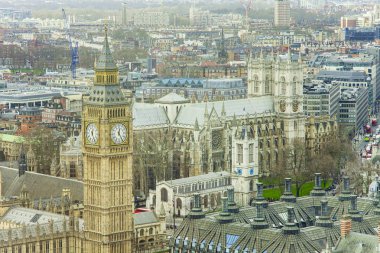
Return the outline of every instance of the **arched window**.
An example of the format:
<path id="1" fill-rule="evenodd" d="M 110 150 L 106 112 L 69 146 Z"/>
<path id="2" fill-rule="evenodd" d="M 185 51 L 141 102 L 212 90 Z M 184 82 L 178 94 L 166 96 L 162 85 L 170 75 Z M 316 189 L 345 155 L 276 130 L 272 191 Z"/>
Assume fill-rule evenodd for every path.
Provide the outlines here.
<path id="1" fill-rule="evenodd" d="M 255 75 L 253 79 L 254 87 L 254 93 L 258 93 L 259 91 L 259 86 L 258 77 Z"/>
<path id="2" fill-rule="evenodd" d="M 214 194 L 212 194 L 211 197 L 211 202 L 210 200 L 211 207 L 215 207 L 216 205 L 216 199 Z"/>
<path id="3" fill-rule="evenodd" d="M 254 191 L 254 181 L 252 180 L 250 180 L 249 187 L 249 191 L 252 192 Z"/>
<path id="4" fill-rule="evenodd" d="M 149 235 L 153 235 L 153 228 L 150 228 L 149 231 Z"/>
<path id="5" fill-rule="evenodd" d="M 153 205 L 154 206 L 156 206 L 156 195 L 153 195 L 153 201 L 152 199 Z"/>
<path id="6" fill-rule="evenodd" d="M 297 95 L 297 79 L 295 76 L 293 79 L 292 94 L 293 96 Z"/>
<path id="7" fill-rule="evenodd" d="M 283 77 L 281 77 L 281 95 L 286 95 L 286 87 L 285 78 Z"/>
<path id="8" fill-rule="evenodd" d="M 203 201 L 204 199 L 204 208 L 208 208 L 208 197 L 209 196 L 205 195 Z"/>
<path id="9" fill-rule="evenodd" d="M 140 231 L 140 236 L 144 236 L 144 230 L 142 228 Z"/>
<path id="10" fill-rule="evenodd" d="M 220 205 L 221 203 L 221 195 L 220 191 L 217 195 L 217 205 Z"/>
<path id="11" fill-rule="evenodd" d="M 270 86 L 269 76 L 268 74 L 265 79 L 265 94 L 268 94 L 270 91 L 270 87 L 269 84 Z"/>
<path id="12" fill-rule="evenodd" d="M 168 193 L 166 188 L 162 188 L 161 191 L 161 201 L 163 202 L 167 202 L 168 200 Z"/>
<path id="13" fill-rule="evenodd" d="M 179 198 L 177 198 L 176 201 L 176 205 L 177 209 L 182 209 L 182 200 Z"/>

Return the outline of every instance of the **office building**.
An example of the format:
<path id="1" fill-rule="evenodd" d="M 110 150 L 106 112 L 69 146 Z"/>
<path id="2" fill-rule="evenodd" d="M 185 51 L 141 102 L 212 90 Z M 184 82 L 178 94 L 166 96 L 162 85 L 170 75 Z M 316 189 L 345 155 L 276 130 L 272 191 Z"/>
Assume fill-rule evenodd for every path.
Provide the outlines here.
<path id="1" fill-rule="evenodd" d="M 275 0 L 274 17 L 274 25 L 277 26 L 282 27 L 286 27 L 290 26 L 290 4 L 289 0 Z"/>

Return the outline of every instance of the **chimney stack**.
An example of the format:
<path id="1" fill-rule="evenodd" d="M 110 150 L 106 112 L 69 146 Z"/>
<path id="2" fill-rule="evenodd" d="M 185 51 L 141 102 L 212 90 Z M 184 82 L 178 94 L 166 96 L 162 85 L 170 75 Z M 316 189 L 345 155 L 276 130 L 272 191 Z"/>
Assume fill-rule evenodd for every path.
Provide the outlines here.
<path id="1" fill-rule="evenodd" d="M 234 218 L 233 217 L 229 211 L 228 206 L 228 197 L 222 197 L 222 210 L 219 214 L 217 218 L 220 223 L 228 223 L 232 221 L 233 221 Z"/>
<path id="2" fill-rule="evenodd" d="M 285 178 L 285 193 L 291 193 L 291 178 Z"/>
<path id="3" fill-rule="evenodd" d="M 344 176 L 343 179 L 343 191 L 348 192 L 350 192 L 350 181 L 348 176 Z"/>
<path id="4" fill-rule="evenodd" d="M 293 195 L 291 191 L 291 178 L 285 178 L 285 190 L 282 196 L 281 195 L 281 200 L 285 202 L 296 202 L 296 197 L 294 196 Z"/>
<path id="5" fill-rule="evenodd" d="M 234 187 L 230 186 L 227 188 L 228 204 L 228 211 L 231 213 L 237 213 L 239 212 L 239 208 L 236 204 L 234 200 Z"/>
<path id="6" fill-rule="evenodd" d="M 290 223 L 294 223 L 295 218 L 294 209 L 293 207 L 287 207 L 287 213 L 288 217 L 287 222 Z"/>
<path id="7" fill-rule="evenodd" d="M 195 193 L 194 196 L 194 207 L 195 209 L 199 209 L 201 208 L 200 205 L 200 195 L 199 193 Z"/>
<path id="8" fill-rule="evenodd" d="M 323 199 L 319 202 L 321 202 L 321 213 L 319 217 L 317 219 L 315 223 L 316 226 L 319 227 L 327 227 L 332 228 L 333 226 L 333 222 L 332 222 L 328 213 L 328 201 L 325 199 Z"/>
<path id="9" fill-rule="evenodd" d="M 317 189 L 321 188 L 321 173 L 315 173 L 315 187 L 313 188 Z"/>
<path id="10" fill-rule="evenodd" d="M 328 210 L 327 212 L 328 205 L 327 207 L 328 201 L 326 200 L 321 200 L 321 216 L 325 217 L 328 216 Z"/>
<path id="11" fill-rule="evenodd" d="M 341 233 L 341 237 L 344 238 L 348 236 L 351 230 L 352 225 L 351 218 L 350 216 L 346 215 L 344 215 L 341 220 L 340 225 Z"/>
<path id="12" fill-rule="evenodd" d="M 234 199 L 234 188 L 231 186 L 230 185 L 227 189 L 228 203 L 228 205 L 235 204 Z"/>
<path id="13" fill-rule="evenodd" d="M 311 196 L 317 197 L 318 196 L 325 196 L 326 194 L 325 190 L 322 189 L 321 184 L 321 173 L 315 173 L 315 184 L 312 191 L 311 192 Z"/>
<path id="14" fill-rule="evenodd" d="M 283 226 L 282 231 L 286 234 L 298 234 L 300 230 L 298 226 L 297 222 L 295 222 L 296 217 L 295 216 L 294 207 L 290 206 L 288 206 L 287 209 L 287 220 L 284 227 Z"/>
<path id="15" fill-rule="evenodd" d="M 201 202 L 200 200 L 201 198 L 199 193 L 195 193 L 194 196 L 194 206 L 191 211 L 190 210 L 189 217 L 192 219 L 198 219 L 206 217 L 202 210 L 201 206 Z"/>
<path id="16" fill-rule="evenodd" d="M 339 196 L 339 200 L 342 201 L 351 201 L 352 199 L 350 187 L 350 180 L 348 176 L 344 176 L 343 179 L 343 188 L 340 195 Z"/>

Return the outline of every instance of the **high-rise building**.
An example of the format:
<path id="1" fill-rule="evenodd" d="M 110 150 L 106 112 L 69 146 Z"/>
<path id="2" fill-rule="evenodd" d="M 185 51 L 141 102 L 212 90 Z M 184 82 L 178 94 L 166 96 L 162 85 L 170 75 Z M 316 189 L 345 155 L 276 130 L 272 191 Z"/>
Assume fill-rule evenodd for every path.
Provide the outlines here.
<path id="1" fill-rule="evenodd" d="M 83 145 L 82 143 L 84 174 L 84 219 L 85 225 L 84 232 L 86 240 L 85 247 L 87 253 L 104 252 L 102 253 L 132 252 L 133 227 L 132 216 L 132 136 L 132 127 L 131 108 L 120 89 L 117 66 L 113 60 L 106 35 L 102 53 L 96 64 L 94 85 L 88 98 L 85 99 L 83 106 L 82 132 Z"/>
<path id="2" fill-rule="evenodd" d="M 127 25 L 127 5 L 128 4 L 124 3 L 122 5 L 122 24 L 123 26 Z"/>
<path id="3" fill-rule="evenodd" d="M 274 22 L 275 26 L 284 26 L 282 27 L 290 26 L 290 4 L 289 0 L 277 0 L 275 1 L 274 16 Z"/>

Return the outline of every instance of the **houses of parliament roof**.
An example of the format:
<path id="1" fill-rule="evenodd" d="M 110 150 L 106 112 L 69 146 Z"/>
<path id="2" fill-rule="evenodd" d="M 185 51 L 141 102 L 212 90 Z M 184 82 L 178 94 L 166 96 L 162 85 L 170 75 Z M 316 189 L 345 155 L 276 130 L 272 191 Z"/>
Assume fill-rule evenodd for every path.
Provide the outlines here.
<path id="1" fill-rule="evenodd" d="M 205 215 L 198 207 L 196 215 L 190 214 L 175 231 L 170 243 L 172 249 L 176 252 L 208 252 L 232 252 L 236 253 L 245 252 L 268 252 L 321 252 L 326 249 L 334 247 L 341 238 L 340 220 L 343 215 L 349 215 L 352 220 L 352 232 L 370 236 L 377 234 L 375 229 L 380 221 L 380 212 L 376 212 L 378 203 L 378 199 L 360 198 L 350 193 L 349 179 L 344 177 L 344 186 L 341 196 L 325 196 L 320 189 L 320 175 L 316 174 L 316 185 L 310 196 L 295 198 L 290 191 L 290 179 L 286 180 L 284 194 L 279 202 L 269 203 L 262 197 L 262 184 L 257 185 L 257 196 L 253 201 L 251 206 L 237 208 L 234 199 L 233 188 L 229 189 L 228 199 L 222 200 L 226 203 L 221 212 Z M 199 198 L 194 197 L 194 207 L 200 206 Z"/>

